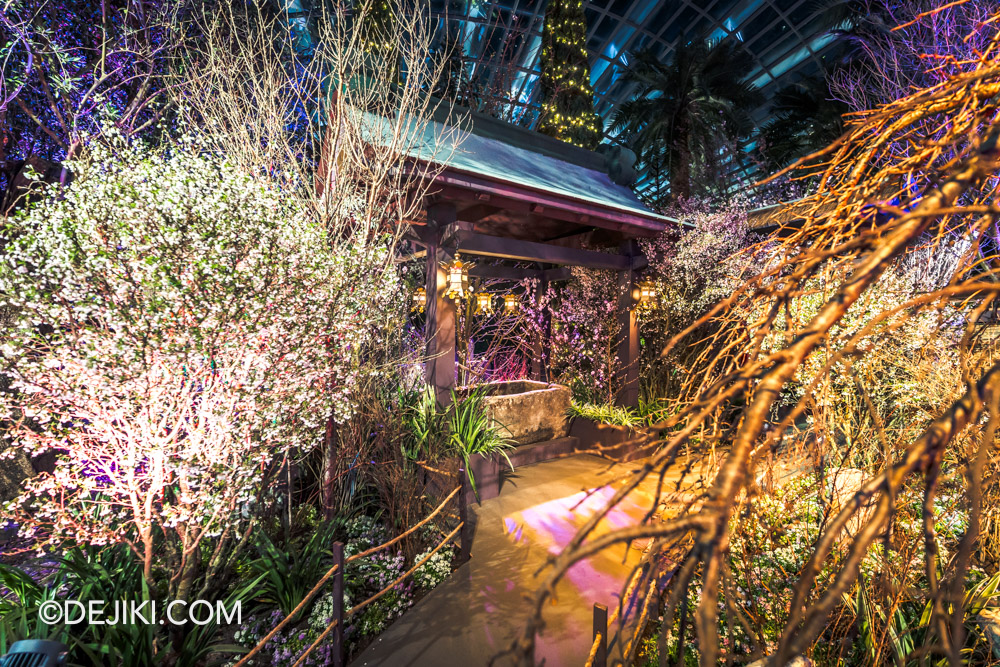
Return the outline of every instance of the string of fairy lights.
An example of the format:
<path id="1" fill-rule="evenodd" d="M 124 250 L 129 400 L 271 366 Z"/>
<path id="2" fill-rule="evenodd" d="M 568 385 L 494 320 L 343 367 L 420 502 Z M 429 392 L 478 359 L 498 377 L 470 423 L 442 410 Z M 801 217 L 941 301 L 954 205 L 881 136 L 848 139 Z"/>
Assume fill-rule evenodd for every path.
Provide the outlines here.
<path id="1" fill-rule="evenodd" d="M 593 107 L 594 91 L 590 83 L 590 68 L 586 46 L 587 25 L 582 0 L 549 0 L 545 15 L 540 63 L 540 82 L 543 98 L 538 131 L 568 143 L 592 150 L 601 142 L 603 135 L 603 123 Z M 388 62 L 395 47 L 393 40 L 396 20 L 391 5 L 385 0 L 374 0 L 365 5 L 361 18 L 364 33 L 362 40 L 364 51 L 377 60 Z"/>
<path id="2" fill-rule="evenodd" d="M 594 92 L 590 83 L 590 68 L 585 44 L 587 28 L 582 0 L 550 0 L 546 12 L 542 38 L 541 69 L 540 81 L 543 97 L 538 131 L 571 144 L 590 149 L 596 148 L 603 135 L 602 123 L 593 106 Z"/>

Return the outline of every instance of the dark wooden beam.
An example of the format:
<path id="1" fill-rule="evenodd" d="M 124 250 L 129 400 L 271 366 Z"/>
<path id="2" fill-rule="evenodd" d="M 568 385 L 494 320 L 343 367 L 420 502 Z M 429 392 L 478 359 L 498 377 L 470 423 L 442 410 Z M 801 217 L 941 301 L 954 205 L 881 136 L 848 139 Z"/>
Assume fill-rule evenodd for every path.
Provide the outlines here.
<path id="1" fill-rule="evenodd" d="M 666 219 L 653 213 L 631 212 L 541 190 L 489 179 L 473 174 L 446 168 L 435 177 L 435 184 L 443 186 L 442 195 L 448 186 L 472 191 L 476 199 L 498 205 L 497 199 L 521 201 L 528 204 L 529 208 L 543 209 L 548 216 L 555 210 L 573 214 L 576 221 L 580 221 L 582 216 L 586 216 L 586 224 L 609 227 L 621 230 L 644 230 L 656 233 L 663 231 L 670 224 L 680 224 L 672 219 Z"/>
<path id="2" fill-rule="evenodd" d="M 597 215 L 559 208 L 553 205 L 543 205 L 542 213 L 533 209 L 537 204 L 510 196 L 478 192 L 474 190 L 447 185 L 443 185 L 436 190 L 436 197 L 443 201 L 453 201 L 460 204 L 467 203 L 474 205 L 487 203 L 498 211 L 502 210 L 524 216 L 543 216 L 550 219 L 590 227 L 598 227 L 635 236 L 654 237 L 660 233 L 664 227 L 658 229 L 638 227 L 614 220 L 607 220 Z"/>
<path id="3" fill-rule="evenodd" d="M 503 190 L 483 192 L 471 187 L 463 187 L 450 183 L 439 183 L 435 186 L 435 196 L 438 201 L 451 201 L 460 204 L 487 204 L 496 208 L 528 216 L 533 215 L 589 227 L 598 227 L 637 237 L 655 237 L 672 224 L 680 225 L 682 223 L 661 222 L 595 208 L 568 202 L 563 206 L 559 206 L 559 200 L 550 200 L 544 197 L 537 196 L 530 191 L 520 192 Z M 636 224 L 640 220 L 649 224 Z M 541 198 L 545 201 L 535 201 Z"/>
<path id="4" fill-rule="evenodd" d="M 584 228 L 582 231 L 578 229 L 563 233 L 553 237 L 542 239 L 542 242 L 549 243 L 559 241 L 561 245 L 575 245 L 585 240 L 594 233 L 594 228 Z"/>
<path id="5" fill-rule="evenodd" d="M 572 273 L 568 267 L 559 267 L 544 270 L 541 273 L 540 279 L 547 282 L 552 282 L 568 280 L 572 277 Z"/>
<path id="6" fill-rule="evenodd" d="M 543 308 L 541 315 L 541 321 L 537 323 L 540 327 L 534 331 L 531 341 L 531 378 L 536 381 L 549 382 L 548 363 L 551 352 L 551 312 L 549 308 Z M 538 281 L 535 286 L 535 293 L 532 298 L 536 304 L 541 303 L 548 289 L 548 282 L 544 279 Z"/>
<path id="7" fill-rule="evenodd" d="M 459 230 L 456 234 L 457 242 L 456 250 L 460 253 L 519 261 L 535 261 L 544 263 L 621 271 L 626 270 L 637 270 L 645 266 L 645 257 L 641 256 L 632 257 L 595 251 L 572 248 L 492 236 Z"/>
<path id="8" fill-rule="evenodd" d="M 483 203 L 477 203 L 459 210 L 457 216 L 459 220 L 471 222 L 476 222 L 480 220 L 496 213 L 502 209 L 499 207 Z"/>
<path id="9" fill-rule="evenodd" d="M 469 271 L 470 277 L 516 281 L 528 279 L 549 280 L 567 280 L 572 276 L 568 268 L 562 267 L 546 270 L 500 266 L 484 264 L 476 264 Z"/>

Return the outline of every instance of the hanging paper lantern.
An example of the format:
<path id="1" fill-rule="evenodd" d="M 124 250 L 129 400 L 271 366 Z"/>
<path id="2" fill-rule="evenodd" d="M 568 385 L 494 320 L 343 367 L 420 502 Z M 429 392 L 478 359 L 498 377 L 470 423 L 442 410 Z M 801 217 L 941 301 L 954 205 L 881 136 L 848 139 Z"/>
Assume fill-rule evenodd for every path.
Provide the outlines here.
<path id="1" fill-rule="evenodd" d="M 487 292 L 479 292 L 476 296 L 476 314 L 487 316 L 493 314 L 493 298 L 491 294 Z"/>
<path id="2" fill-rule="evenodd" d="M 457 256 L 452 261 L 442 264 L 446 272 L 446 287 L 445 296 L 454 300 L 465 298 L 471 292 L 469 285 L 468 271 L 471 265 L 468 263 L 463 263 Z"/>
<path id="3" fill-rule="evenodd" d="M 510 315 L 516 313 L 518 309 L 518 300 L 516 294 L 508 293 L 503 296 L 505 314 Z"/>
<path id="4" fill-rule="evenodd" d="M 422 287 L 415 289 L 412 298 L 412 310 L 420 312 L 423 312 L 427 303 L 427 296 L 426 289 Z"/>
<path id="5" fill-rule="evenodd" d="M 638 283 L 639 297 L 637 307 L 639 311 L 648 312 L 657 309 L 657 292 L 656 283 L 651 279 L 646 278 Z"/>

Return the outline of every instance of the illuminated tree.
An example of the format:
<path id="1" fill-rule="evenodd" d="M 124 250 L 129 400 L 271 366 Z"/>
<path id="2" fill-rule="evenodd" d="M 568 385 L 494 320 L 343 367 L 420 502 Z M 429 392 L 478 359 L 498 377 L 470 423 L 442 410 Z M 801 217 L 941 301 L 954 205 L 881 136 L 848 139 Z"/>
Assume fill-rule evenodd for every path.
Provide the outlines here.
<path id="1" fill-rule="evenodd" d="M 703 339 L 701 326 L 712 326 L 711 347 L 684 375 L 685 388 L 655 432 L 665 434 L 654 454 L 579 531 L 555 559 L 534 600 L 534 614 L 509 649 L 521 664 L 533 664 L 535 640 L 556 587 L 578 561 L 650 537 L 649 558 L 638 564 L 622 595 L 636 594 L 634 632 L 619 629 L 625 664 L 630 664 L 641 646 L 646 618 L 660 616 L 659 656 L 665 665 L 672 648 L 687 661 L 689 646 L 702 667 L 766 658 L 767 665 L 787 665 L 796 655 L 842 663 L 859 626 L 871 619 L 886 648 L 870 664 L 905 663 L 933 653 L 948 665 L 988 663 L 988 643 L 975 633 L 975 608 L 964 602 L 976 594 L 973 555 L 986 535 L 984 515 L 995 500 L 985 495 L 996 476 L 993 459 L 1000 418 L 1000 362 L 982 353 L 985 318 L 1000 296 L 993 253 L 983 261 L 976 247 L 996 222 L 1000 167 L 1000 16 L 995 10 L 962 44 L 981 38 L 986 46 L 969 62 L 960 50 L 940 57 L 934 70 L 946 73 L 940 81 L 849 120 L 845 134 L 793 175 L 822 178 L 823 187 L 795 204 L 798 221 L 783 224 L 768 244 L 758 245 L 763 267 L 667 343 L 662 354 Z M 739 553 L 742 527 L 763 496 L 760 481 L 772 457 L 809 452 L 801 460 L 812 461 L 814 489 L 829 495 L 830 456 L 841 443 L 809 433 L 807 446 L 798 424 L 824 400 L 823 391 L 850 367 L 863 372 L 868 358 L 881 352 L 871 339 L 921 324 L 921 314 L 955 342 L 955 362 L 928 354 L 927 363 L 950 366 L 952 392 L 912 424 L 906 437 L 896 439 L 883 421 L 863 443 L 869 449 L 881 448 L 881 464 L 863 472 L 845 500 L 815 514 L 817 530 L 805 540 L 806 557 L 782 571 L 789 595 L 769 641 L 759 626 L 776 616 L 773 609 L 748 614 L 735 602 L 755 599 L 734 577 L 731 556 Z M 605 534 L 594 529 L 635 490 L 662 479 L 688 445 L 723 454 L 704 493 L 696 490 L 676 515 L 656 521 L 658 497 L 642 520 Z M 855 592 L 882 571 L 883 599 L 909 587 L 896 573 L 920 572 L 916 611 L 903 625 L 864 611 Z M 939 547 L 938 504 L 954 487 L 969 516 L 947 551 Z M 898 547 L 897 518 L 906 507 L 905 493 L 916 499 L 916 557 L 888 558 Z M 920 266 L 918 296 L 878 303 L 878 290 L 905 266 Z M 923 281 L 928 261 L 944 247 L 958 253 L 954 261 L 940 261 L 940 281 Z M 775 416 L 779 398 L 801 380 L 807 382 L 793 407 Z M 902 649 L 893 632 L 920 624 L 922 634 Z M 797 322 L 789 307 L 792 301 L 815 296 L 816 301 Z M 740 625 L 752 639 L 738 647 L 722 630 Z M 878 423 L 878 408 L 855 381 L 865 411 Z M 783 329 L 784 334 L 773 349 L 763 344 L 765 336 Z M 868 309 L 863 327 L 850 322 L 860 309 Z M 852 628 L 832 628 L 845 613 Z"/>
<path id="2" fill-rule="evenodd" d="M 93 143 L 88 160 L 69 162 L 75 182 L 8 222 L 3 234 L 12 240 L 0 265 L 0 306 L 13 314 L 3 333 L 3 369 L 14 391 L 0 394 L 0 414 L 9 444 L 28 453 L 56 452 L 55 471 L 26 481 L 23 495 L 6 506 L 3 513 L 41 548 L 49 545 L 126 543 L 136 555 L 149 582 L 156 566 L 168 566 L 172 595 L 185 600 L 201 563 L 201 543 L 212 538 L 217 553 L 246 527 L 268 486 L 265 482 L 287 456 L 319 446 L 328 414 L 345 421 L 352 413 L 351 389 L 358 378 L 356 354 L 371 336 L 381 306 L 393 298 L 395 280 L 386 239 L 368 242 L 344 229 L 339 247 L 327 241 L 327 225 L 276 187 L 233 170 L 232 165 L 183 147 L 167 152 L 133 147 L 111 134 L 112 152 Z"/>
<path id="3" fill-rule="evenodd" d="M 395 0 L 369 0 L 361 3 L 356 9 L 356 20 L 362 39 L 364 53 L 369 60 L 369 68 L 389 68 L 395 78 L 399 78 L 398 65 L 398 41 L 400 37 L 400 23 L 398 15 L 401 5 Z"/>
<path id="4" fill-rule="evenodd" d="M 243 2 L 235 1 L 204 9 L 202 35 L 184 55 L 190 66 L 174 88 L 181 113 L 190 114 L 190 124 L 201 129 L 201 137 L 241 172 L 250 173 L 297 198 L 300 204 L 329 228 L 334 251 L 350 257 L 354 243 L 380 242 L 388 235 L 390 246 L 406 229 L 405 220 L 413 219 L 441 166 L 430 164 L 399 170 L 402 156 L 428 144 L 424 129 L 439 102 L 426 94 L 438 86 L 447 63 L 429 56 L 436 33 L 426 13 L 407 10 L 410 0 L 380 0 L 378 4 L 368 3 L 356 11 L 388 6 L 395 37 L 383 43 L 392 48 L 384 60 L 400 67 L 364 67 L 372 59 L 365 33 L 351 22 L 347 3 L 333 3 L 316 17 L 316 47 L 308 59 L 290 58 L 290 47 L 273 36 L 286 34 L 282 17 L 268 18 Z M 333 517 L 346 481 L 360 469 L 356 462 L 372 460 L 352 448 L 367 446 L 369 439 L 349 437 L 354 417 L 331 411 L 325 415 L 321 496 L 325 514 Z M 435 137 L 444 163 L 451 150 L 450 141 L 460 142 L 457 129 Z M 353 348 L 359 363 L 369 363 L 388 348 L 383 339 L 374 355 L 369 348 Z M 336 95 L 331 95 L 331 82 L 343 82 Z M 385 332 L 394 326 L 384 321 L 376 328 Z"/>
<path id="5" fill-rule="evenodd" d="M 586 22 L 581 0 L 551 0 L 547 8 L 542 40 L 541 71 L 541 87 L 543 98 L 539 132 L 588 149 L 596 148 L 603 135 L 602 124 L 593 107 L 593 90 L 590 84 L 590 70 L 585 46 L 586 34 Z"/>

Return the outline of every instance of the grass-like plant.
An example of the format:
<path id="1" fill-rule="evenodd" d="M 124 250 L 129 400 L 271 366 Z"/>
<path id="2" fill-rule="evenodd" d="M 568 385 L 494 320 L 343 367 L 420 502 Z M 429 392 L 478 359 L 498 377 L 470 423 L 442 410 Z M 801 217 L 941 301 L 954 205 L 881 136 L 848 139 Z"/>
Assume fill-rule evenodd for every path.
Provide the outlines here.
<path id="1" fill-rule="evenodd" d="M 421 391 L 412 391 L 403 396 L 400 401 L 403 424 L 407 435 L 401 443 L 402 454 L 409 460 L 429 459 L 434 457 L 447 436 L 447 428 L 446 413 L 438 405 L 433 388 L 428 387 Z"/>
<path id="2" fill-rule="evenodd" d="M 462 394 L 452 391 L 450 405 L 446 409 L 437 402 L 433 389 L 428 388 L 421 392 L 414 392 L 402 401 L 403 420 L 409 435 L 401 445 L 404 456 L 413 461 L 424 459 L 431 460 L 442 457 L 455 456 L 461 459 L 474 491 L 476 487 L 474 477 L 469 469 L 470 459 L 475 455 L 486 457 L 499 453 L 503 456 L 509 466 L 513 468 L 506 451 L 514 446 L 503 434 L 506 429 L 487 413 L 485 403 L 485 391 L 478 389 Z"/>
<path id="3" fill-rule="evenodd" d="M 506 451 L 513 447 L 509 439 L 501 435 L 503 427 L 486 413 L 484 400 L 486 395 L 484 390 L 477 389 L 462 397 L 451 391 L 451 406 L 448 412 L 448 434 L 447 445 L 448 449 L 462 459 L 465 470 L 473 490 L 477 494 L 474 476 L 470 469 L 470 459 L 474 455 L 485 457 L 499 453 L 506 460 L 509 467 L 513 468 Z"/>
<path id="4" fill-rule="evenodd" d="M 141 565 L 123 545 L 114 545 L 98 549 L 91 546 L 69 549 L 60 560 L 28 563 L 22 566 L 0 565 L 0 584 L 7 592 L 0 601 L 0 651 L 6 653 L 12 643 L 19 640 L 46 638 L 66 643 L 70 647 L 69 664 L 95 666 L 111 664 L 145 666 L 167 663 L 180 665 L 217 664 L 222 658 L 243 651 L 242 647 L 219 643 L 218 619 L 214 618 L 205 624 L 163 625 L 122 622 L 58 624 L 48 625 L 43 620 L 39 610 L 45 602 L 72 600 L 104 600 L 107 615 L 117 614 L 111 607 L 117 601 L 162 600 L 163 591 L 149 589 Z M 227 610 L 232 610 L 235 604 L 248 602 L 260 583 L 258 576 L 237 584 L 221 599 Z"/>
<path id="5" fill-rule="evenodd" d="M 637 412 L 629 408 L 606 404 L 578 403 L 573 401 L 568 411 L 570 417 L 579 417 L 591 420 L 595 422 L 619 426 L 632 427 L 642 425 L 645 421 Z"/>
<path id="6" fill-rule="evenodd" d="M 57 590 L 39 584 L 23 569 L 0 563 L 0 584 L 7 592 L 0 600 L 0 652 L 6 654 L 12 644 L 23 639 L 46 639 L 63 640 L 66 629 L 64 624 L 49 625 L 42 620 L 39 608 L 47 602 L 57 599 Z"/>
<path id="7" fill-rule="evenodd" d="M 330 522 L 321 525 L 306 539 L 292 541 L 283 548 L 276 545 L 262 529 L 255 533 L 255 546 L 259 556 L 250 563 L 250 568 L 260 579 L 257 594 L 258 601 L 275 606 L 286 615 L 290 614 L 329 568 L 332 560 L 330 546 L 334 540 L 335 522 Z"/>

